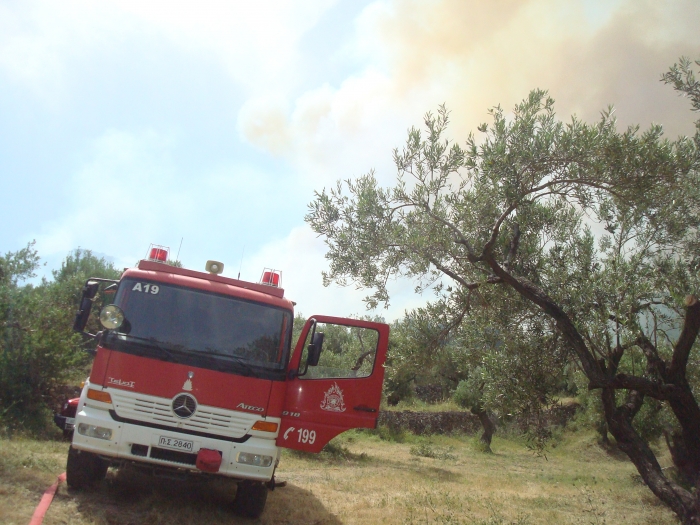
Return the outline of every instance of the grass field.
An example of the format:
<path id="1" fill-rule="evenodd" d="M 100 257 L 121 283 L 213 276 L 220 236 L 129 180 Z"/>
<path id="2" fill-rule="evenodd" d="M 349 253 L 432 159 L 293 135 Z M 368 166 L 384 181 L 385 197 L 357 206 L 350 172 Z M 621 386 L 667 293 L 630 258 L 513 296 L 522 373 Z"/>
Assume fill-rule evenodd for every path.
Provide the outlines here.
<path id="1" fill-rule="evenodd" d="M 599 448 L 592 433 L 565 434 L 545 458 L 537 457 L 516 441 L 495 437 L 492 455 L 479 452 L 470 437 L 408 437 L 402 442 L 384 441 L 377 435 L 351 431 L 333 441 L 329 451 L 316 456 L 284 451 L 277 478 L 288 480 L 288 485 L 269 494 L 266 510 L 258 521 L 236 517 L 230 508 L 236 485 L 226 481 L 188 482 L 146 477 L 131 471 L 110 471 L 102 485 L 88 492 L 71 492 L 62 485 L 44 521 L 45 525 L 66 524 L 225 524 L 248 523 L 277 524 L 348 524 L 359 523 L 422 524 L 631 524 L 675 524 L 676 520 L 641 483 L 629 461 Z M 44 491 L 64 469 L 67 442 L 1 438 L 0 443 L 0 524 L 26 525 Z"/>

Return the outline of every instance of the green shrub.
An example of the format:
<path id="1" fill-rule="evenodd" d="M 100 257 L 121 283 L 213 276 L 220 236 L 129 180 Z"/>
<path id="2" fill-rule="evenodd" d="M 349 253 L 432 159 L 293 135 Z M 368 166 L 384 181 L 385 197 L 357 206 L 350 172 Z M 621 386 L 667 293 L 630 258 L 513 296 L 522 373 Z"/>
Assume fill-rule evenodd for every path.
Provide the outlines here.
<path id="1" fill-rule="evenodd" d="M 474 411 L 475 409 L 477 412 L 480 408 L 482 403 L 482 398 L 481 381 L 479 377 L 479 368 L 476 369 L 469 379 L 460 381 L 453 395 L 453 400 L 461 407 Z"/>
<path id="2" fill-rule="evenodd" d="M 72 381 L 78 381 L 86 376 L 90 357 L 84 350 L 84 343 L 80 336 L 72 332 L 73 319 L 77 308 L 83 283 L 89 277 L 115 277 L 120 274 L 110 265 L 87 251 L 77 250 L 68 256 L 59 271 L 53 272 L 55 281 L 42 280 L 39 285 L 21 284 L 33 276 L 40 263 L 38 255 L 31 242 L 26 248 L 0 257 L 0 423 L 8 433 L 22 429 L 40 433 L 50 427 L 51 413 L 49 405 L 58 387 Z"/>
<path id="3" fill-rule="evenodd" d="M 376 429 L 371 430 L 369 431 L 380 438 L 383 441 L 399 443 L 403 443 L 406 441 L 407 435 L 406 431 L 401 428 L 395 428 L 390 426 L 384 425 L 378 425 Z"/>
<path id="4" fill-rule="evenodd" d="M 429 442 L 424 442 L 410 448 L 410 454 L 416 456 L 444 460 L 456 460 L 456 456 L 452 452 L 454 447 L 438 447 Z"/>

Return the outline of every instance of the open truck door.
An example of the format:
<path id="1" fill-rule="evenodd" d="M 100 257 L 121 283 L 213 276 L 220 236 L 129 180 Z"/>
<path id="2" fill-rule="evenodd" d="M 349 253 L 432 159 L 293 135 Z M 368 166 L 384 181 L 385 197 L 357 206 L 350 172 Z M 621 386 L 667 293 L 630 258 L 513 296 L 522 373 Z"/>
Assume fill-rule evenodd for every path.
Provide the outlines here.
<path id="1" fill-rule="evenodd" d="M 354 319 L 323 316 L 314 316 L 307 320 L 290 361 L 285 399 L 277 445 L 282 447 L 313 452 L 318 452 L 335 436 L 351 428 L 375 428 L 379 412 L 389 331 L 389 325 Z"/>

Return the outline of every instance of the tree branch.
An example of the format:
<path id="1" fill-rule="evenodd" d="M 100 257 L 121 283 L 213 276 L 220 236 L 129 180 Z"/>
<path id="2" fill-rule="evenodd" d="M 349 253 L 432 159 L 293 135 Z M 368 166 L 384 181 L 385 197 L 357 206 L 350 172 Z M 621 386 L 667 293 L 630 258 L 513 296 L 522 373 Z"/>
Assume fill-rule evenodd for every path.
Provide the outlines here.
<path id="1" fill-rule="evenodd" d="M 471 290 L 479 286 L 479 283 L 470 283 L 468 282 L 453 271 L 439 263 L 438 260 L 433 257 L 423 254 L 431 264 L 432 264 L 439 270 L 453 279 L 459 283 L 464 287 Z"/>
<path id="2" fill-rule="evenodd" d="M 700 303 L 695 296 L 690 295 L 686 297 L 686 316 L 683 328 L 680 336 L 675 346 L 671 363 L 668 372 L 669 380 L 675 382 L 679 379 L 685 380 L 685 375 L 690 351 L 695 341 L 700 330 Z"/>
<path id="3" fill-rule="evenodd" d="M 648 370 L 656 372 L 661 379 L 665 382 L 667 382 L 667 367 L 665 362 L 659 355 L 656 347 L 646 336 L 642 334 L 637 339 L 635 342 L 638 345 L 645 355 L 648 363 Z"/>
<path id="4" fill-rule="evenodd" d="M 625 374 L 617 374 L 613 379 L 608 381 L 604 384 L 595 386 L 589 385 L 589 389 L 602 388 L 612 388 L 618 390 L 622 389 L 627 390 L 635 390 L 647 396 L 660 400 L 668 400 L 681 393 L 680 389 L 674 385 L 659 382 L 636 376 L 632 376 Z"/>
<path id="5" fill-rule="evenodd" d="M 580 333 L 568 316 L 558 304 L 542 290 L 525 279 L 517 278 L 502 268 L 491 254 L 484 258 L 496 275 L 513 288 L 522 296 L 537 305 L 548 315 L 553 318 L 562 334 L 576 353 L 580 360 L 585 373 L 590 382 L 602 385 L 605 381 L 605 376 L 586 344 Z"/>
<path id="6" fill-rule="evenodd" d="M 584 179 L 560 179 L 558 180 L 553 180 L 536 187 L 532 188 L 523 195 L 528 195 L 557 185 L 572 184 L 578 184 L 583 186 L 587 186 L 606 191 L 617 197 L 622 197 L 618 193 L 614 191 L 612 185 L 607 185 Z"/>
<path id="7" fill-rule="evenodd" d="M 482 253 L 482 257 L 487 256 L 485 255 L 490 254 L 497 239 L 500 229 L 500 227 L 505 219 L 516 209 L 518 205 L 517 203 L 513 203 L 505 210 L 497 220 L 492 229 L 491 236 L 489 240 L 484 246 Z"/>
<path id="8" fill-rule="evenodd" d="M 518 249 L 520 236 L 520 232 L 519 225 L 516 223 L 513 228 L 513 237 L 510 244 L 510 248 L 507 256 L 506 263 L 505 267 L 510 273 L 512 264 L 514 260 Z"/>
<path id="9" fill-rule="evenodd" d="M 469 241 L 465 238 L 460 230 L 452 223 L 434 213 L 430 208 L 428 204 L 424 203 L 423 202 L 422 207 L 430 217 L 447 227 L 456 235 L 455 243 L 464 245 L 467 251 L 468 260 L 473 263 L 481 260 L 476 255 Z"/>
<path id="10" fill-rule="evenodd" d="M 7 328 L 15 328 L 22 331 L 27 332 L 34 332 L 37 330 L 33 330 L 22 326 L 19 321 L 6 321 L 2 323 L 2 325 Z"/>

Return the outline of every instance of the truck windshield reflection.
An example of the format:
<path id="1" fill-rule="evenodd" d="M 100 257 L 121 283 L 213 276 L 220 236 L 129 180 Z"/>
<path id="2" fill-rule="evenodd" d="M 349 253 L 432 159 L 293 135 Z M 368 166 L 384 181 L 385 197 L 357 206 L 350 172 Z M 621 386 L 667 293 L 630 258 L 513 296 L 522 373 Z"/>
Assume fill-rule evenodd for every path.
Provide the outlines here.
<path id="1" fill-rule="evenodd" d="M 166 361 L 181 362 L 219 370 L 228 369 L 256 376 L 258 371 L 283 371 L 288 360 L 292 325 L 292 313 L 283 309 L 240 299 L 166 284 L 125 279 L 121 282 L 114 302 L 124 311 L 125 323 L 117 331 L 109 331 L 104 342 L 114 349 L 142 355 L 146 354 Z"/>

